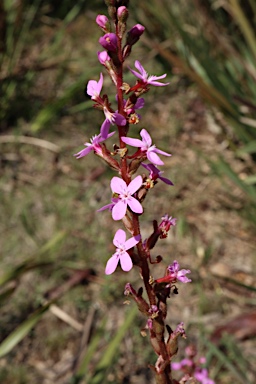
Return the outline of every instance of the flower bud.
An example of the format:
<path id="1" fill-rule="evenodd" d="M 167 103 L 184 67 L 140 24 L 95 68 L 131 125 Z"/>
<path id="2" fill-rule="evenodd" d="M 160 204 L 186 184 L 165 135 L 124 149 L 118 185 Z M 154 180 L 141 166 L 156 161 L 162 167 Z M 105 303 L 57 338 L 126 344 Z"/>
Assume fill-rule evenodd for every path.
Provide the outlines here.
<path id="1" fill-rule="evenodd" d="M 122 7 L 119 7 L 117 12 L 118 20 L 123 23 L 125 23 L 127 21 L 128 15 L 128 9 L 124 6 L 120 6 Z"/>
<path id="2" fill-rule="evenodd" d="M 108 19 L 107 16 L 103 15 L 98 15 L 96 18 L 96 22 L 98 25 L 105 33 L 110 31 L 110 24 Z"/>
<path id="3" fill-rule="evenodd" d="M 178 338 L 181 337 L 186 338 L 186 335 L 183 322 L 181 322 L 177 327 L 174 332 L 171 332 L 168 339 L 167 344 L 167 349 L 168 353 L 171 358 L 177 353 L 178 349 Z"/>
<path id="4" fill-rule="evenodd" d="M 101 64 L 105 66 L 107 61 L 110 61 L 111 60 L 107 52 L 108 51 L 104 51 L 100 52 L 99 50 L 98 55 L 98 59 Z"/>
<path id="5" fill-rule="evenodd" d="M 117 36 L 113 33 L 107 33 L 99 39 L 99 43 L 108 51 L 112 52 L 116 52 L 117 48 Z"/>
<path id="6" fill-rule="evenodd" d="M 132 27 L 130 31 L 128 31 L 127 36 L 126 45 L 132 46 L 133 45 L 138 41 L 140 37 L 143 33 L 145 29 L 145 27 L 139 24 L 136 24 L 136 25 Z"/>

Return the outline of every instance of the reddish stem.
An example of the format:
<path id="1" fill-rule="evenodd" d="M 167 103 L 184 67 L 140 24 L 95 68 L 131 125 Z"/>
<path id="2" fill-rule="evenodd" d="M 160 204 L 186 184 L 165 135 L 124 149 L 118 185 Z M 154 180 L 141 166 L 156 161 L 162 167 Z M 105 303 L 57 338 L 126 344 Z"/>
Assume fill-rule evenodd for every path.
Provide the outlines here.
<path id="1" fill-rule="evenodd" d="M 160 355 L 165 363 L 165 366 L 163 372 L 159 372 L 155 371 L 156 377 L 156 383 L 167 384 L 172 384 L 170 363 L 164 338 L 165 327 L 164 320 L 161 314 L 160 314 L 158 319 L 153 321 L 153 328 L 151 332 L 157 344 L 156 348 L 158 355 Z M 137 245 L 138 254 L 141 261 L 141 273 L 148 297 L 150 305 L 156 305 L 157 301 L 156 295 L 155 295 L 152 284 L 150 284 L 150 271 L 149 267 L 148 256 L 143 247 L 142 240 Z M 116 65 L 116 74 L 117 84 L 116 84 L 118 108 L 118 113 L 119 113 L 126 117 L 123 102 L 123 92 L 122 88 L 123 82 L 123 67 L 122 44 L 122 39 L 119 37 L 117 23 L 116 24 L 116 35 L 118 39 L 118 49 L 117 53 L 118 57 L 118 65 Z M 120 172 L 123 179 L 128 185 L 131 181 L 131 177 L 128 172 L 127 160 L 126 156 L 121 158 L 120 165 Z M 124 126 L 118 126 L 120 148 L 126 148 L 126 144 L 120 138 L 127 135 L 129 128 L 129 122 Z M 140 231 L 139 216 L 132 212 L 133 232 L 133 236 L 139 235 Z"/>

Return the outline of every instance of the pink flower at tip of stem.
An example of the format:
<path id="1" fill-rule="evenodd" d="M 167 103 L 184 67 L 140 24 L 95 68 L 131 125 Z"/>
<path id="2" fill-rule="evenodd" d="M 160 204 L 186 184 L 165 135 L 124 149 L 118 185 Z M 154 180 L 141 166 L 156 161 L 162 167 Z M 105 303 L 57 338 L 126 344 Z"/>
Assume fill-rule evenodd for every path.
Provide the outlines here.
<path id="1" fill-rule="evenodd" d="M 155 145 L 152 145 L 152 141 L 151 137 L 148 132 L 144 129 L 142 129 L 140 133 L 142 140 L 132 138 L 128 137 L 121 137 L 122 141 L 127 144 L 135 147 L 140 148 L 141 151 L 146 153 L 148 160 L 152 163 L 156 165 L 164 165 L 164 162 L 158 157 L 157 153 L 161 154 L 165 156 L 171 156 L 171 154 L 169 154 L 163 151 L 158 149 Z"/>
<path id="2" fill-rule="evenodd" d="M 143 208 L 141 204 L 137 199 L 132 196 L 142 185 L 143 181 L 140 175 L 134 179 L 127 185 L 124 180 L 118 177 L 113 177 L 111 181 L 111 189 L 113 193 L 117 193 L 119 196 L 119 201 L 115 205 L 112 210 L 112 216 L 114 220 L 121 220 L 125 216 L 128 205 L 130 209 L 134 212 L 139 214 L 143 212 Z"/>
<path id="3" fill-rule="evenodd" d="M 168 83 L 163 83 L 156 81 L 162 79 L 166 77 L 166 74 L 160 76 L 156 76 L 152 75 L 150 77 L 142 65 L 137 59 L 135 62 L 135 67 L 136 67 L 138 71 L 132 70 L 130 67 L 129 69 L 133 74 L 135 76 L 140 79 L 143 83 L 147 85 L 160 86 L 165 86 L 170 84 Z"/>
<path id="4" fill-rule="evenodd" d="M 120 261 L 121 267 L 123 271 L 127 272 L 131 270 L 133 265 L 132 262 L 131 258 L 128 252 L 126 251 L 133 247 L 140 241 L 141 237 L 140 235 L 135 236 L 130 238 L 131 239 L 126 240 L 126 233 L 122 229 L 118 229 L 116 233 L 113 240 L 113 243 L 116 247 L 116 251 L 108 261 L 106 266 L 105 273 L 107 275 L 111 274 L 115 271 L 119 261 Z"/>

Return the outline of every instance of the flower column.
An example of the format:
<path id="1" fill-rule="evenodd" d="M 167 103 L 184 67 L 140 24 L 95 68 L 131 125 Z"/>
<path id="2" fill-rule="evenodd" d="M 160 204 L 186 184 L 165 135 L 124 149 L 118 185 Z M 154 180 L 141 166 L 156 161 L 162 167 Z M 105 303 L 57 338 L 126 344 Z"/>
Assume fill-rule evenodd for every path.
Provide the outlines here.
<path id="1" fill-rule="evenodd" d="M 171 377 L 171 359 L 177 353 L 179 337 L 185 337 L 183 322 L 179 324 L 173 332 L 165 322 L 167 311 L 167 300 L 172 292 L 178 294 L 177 283 L 187 283 L 192 281 L 185 276 L 191 271 L 179 268 L 179 263 L 175 261 L 167 267 L 164 276 L 154 279 L 150 267 L 162 261 L 162 257 L 158 256 L 154 259 L 151 253 L 158 240 L 166 238 L 171 227 L 175 225 L 176 219 L 165 215 L 159 225 L 155 219 L 153 223 L 153 230 L 147 239 L 142 239 L 140 231 L 140 217 L 143 213 L 143 202 L 151 188 L 155 187 L 159 180 L 171 186 L 174 184 L 168 179 L 161 176 L 162 172 L 157 167 L 165 164 L 159 156 L 172 156 L 153 145 L 149 131 L 143 128 L 140 132 L 141 139 L 136 138 L 135 125 L 139 123 L 141 117 L 135 111 L 144 107 L 144 100 L 141 96 L 149 91 L 151 86 L 165 86 L 169 84 L 160 82 L 167 75 L 155 76 L 150 76 L 139 61 L 135 61 L 136 70 L 128 68 L 137 80 L 132 86 L 123 81 L 123 66 L 125 61 L 130 54 L 133 46 L 144 32 L 144 27 L 138 24 L 132 27 L 127 33 L 124 40 L 128 15 L 128 0 L 106 0 L 110 17 L 114 25 L 115 32 L 111 32 L 111 23 L 105 15 L 97 15 L 96 22 L 105 34 L 98 41 L 105 50 L 98 53 L 98 58 L 113 82 L 115 89 L 117 104 L 117 110 L 113 109 L 106 94 L 101 95 L 104 79 L 101 72 L 99 81 L 89 80 L 87 88 L 87 93 L 95 103 L 94 107 L 103 112 L 104 118 L 99 134 L 93 136 L 90 143 L 85 143 L 86 147 L 76 154 L 76 158 L 81 158 L 92 152 L 103 159 L 118 175 L 113 177 L 110 183 L 112 194 L 111 202 L 97 211 L 110 210 L 114 221 L 122 220 L 125 229 L 132 235 L 126 241 L 126 232 L 122 229 L 117 230 L 113 240 L 116 250 L 107 263 L 105 271 L 107 275 L 112 274 L 120 263 L 122 270 L 126 272 L 130 271 L 133 265 L 137 267 L 142 277 L 146 292 L 148 298 L 143 298 L 143 288 L 136 290 L 128 282 L 125 288 L 125 295 L 130 296 L 134 299 L 140 311 L 145 317 L 152 347 L 158 357 L 156 363 L 149 367 L 155 372 L 156 384 L 174 384 L 178 382 Z M 104 142 L 116 132 L 109 132 L 112 126 L 118 129 L 119 142 L 115 144 L 113 153 L 108 150 Z M 127 146 L 135 147 L 135 152 L 130 155 Z M 127 137 L 131 125 L 134 130 L 131 137 Z M 133 178 L 136 172 L 143 173 Z M 150 173 L 145 176 L 145 170 Z"/>

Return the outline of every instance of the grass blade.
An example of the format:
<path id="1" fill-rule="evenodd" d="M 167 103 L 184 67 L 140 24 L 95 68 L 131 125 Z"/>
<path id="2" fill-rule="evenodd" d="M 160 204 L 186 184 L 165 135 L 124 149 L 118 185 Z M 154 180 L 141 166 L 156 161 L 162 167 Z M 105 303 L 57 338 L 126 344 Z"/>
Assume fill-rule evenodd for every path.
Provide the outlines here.
<path id="1" fill-rule="evenodd" d="M 40 320 L 46 311 L 49 309 L 50 303 L 48 303 L 37 310 L 26 320 L 20 325 L 10 334 L 7 337 L 0 345 L 0 358 L 1 358 L 7 354 L 26 336 L 29 332 Z"/>

